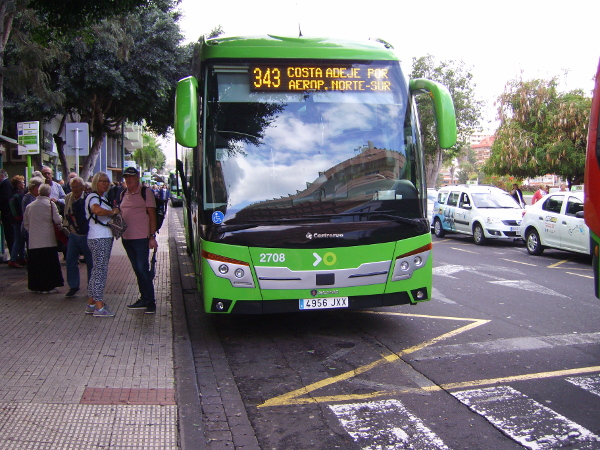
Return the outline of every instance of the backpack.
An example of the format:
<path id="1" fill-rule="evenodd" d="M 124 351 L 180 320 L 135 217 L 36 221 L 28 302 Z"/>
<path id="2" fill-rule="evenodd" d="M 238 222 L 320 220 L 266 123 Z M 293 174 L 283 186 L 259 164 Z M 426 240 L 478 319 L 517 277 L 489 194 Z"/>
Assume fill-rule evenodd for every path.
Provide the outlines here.
<path id="1" fill-rule="evenodd" d="M 22 202 L 23 194 L 15 194 L 10 198 L 9 203 L 11 214 L 15 220 L 18 222 L 22 221 L 23 212 L 22 211 Z"/>
<path id="2" fill-rule="evenodd" d="M 164 221 L 166 212 L 166 201 L 159 198 L 155 196 L 156 208 L 156 214 L 157 226 L 156 231 L 158 232 L 162 225 Z M 146 194 L 147 186 L 143 186 L 141 191 L 141 195 L 144 201 L 146 201 Z M 123 200 L 126 190 L 124 189 L 120 195 L 120 203 Z"/>
<path id="3" fill-rule="evenodd" d="M 87 194 L 83 194 L 79 199 L 72 203 L 71 210 L 71 214 L 67 214 L 67 220 L 70 225 L 74 228 L 76 233 L 80 235 L 86 235 L 89 230 L 89 219 L 86 218 L 85 203 Z"/>

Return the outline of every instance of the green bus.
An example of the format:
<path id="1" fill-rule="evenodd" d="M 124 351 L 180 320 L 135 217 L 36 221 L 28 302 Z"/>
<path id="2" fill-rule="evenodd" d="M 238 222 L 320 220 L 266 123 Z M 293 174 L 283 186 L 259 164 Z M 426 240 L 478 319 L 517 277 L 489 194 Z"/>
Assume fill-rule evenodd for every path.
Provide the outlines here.
<path id="1" fill-rule="evenodd" d="M 433 101 L 439 146 L 449 148 L 456 142 L 456 124 L 453 104 L 446 87 L 425 79 L 408 80 L 390 45 L 383 42 L 358 43 L 331 39 L 269 36 L 202 39 L 196 46 L 193 75 L 179 81 L 176 92 L 175 137 L 184 150 L 177 164 L 184 191 L 184 217 L 188 249 L 196 264 L 195 270 L 206 313 L 256 314 L 331 309 L 351 309 L 413 304 L 430 299 L 432 280 L 432 240 L 427 215 L 427 201 L 423 152 L 414 96 L 426 90 Z"/>

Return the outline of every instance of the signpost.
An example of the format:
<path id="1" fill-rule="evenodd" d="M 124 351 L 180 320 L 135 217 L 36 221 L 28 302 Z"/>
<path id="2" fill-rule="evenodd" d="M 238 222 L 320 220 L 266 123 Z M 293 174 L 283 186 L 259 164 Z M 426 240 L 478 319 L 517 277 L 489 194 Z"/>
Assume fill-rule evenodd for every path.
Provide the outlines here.
<path id="1" fill-rule="evenodd" d="M 85 123 L 66 123 L 66 150 L 65 154 L 69 156 L 75 155 L 75 170 L 79 175 L 79 157 L 89 155 L 89 124 L 84 122 Z"/>
<path id="2" fill-rule="evenodd" d="M 39 121 L 33 121 L 29 122 L 21 122 L 17 123 L 18 155 L 27 155 L 27 172 L 30 177 L 32 173 L 31 155 L 35 155 L 40 153 L 40 138 Z"/>

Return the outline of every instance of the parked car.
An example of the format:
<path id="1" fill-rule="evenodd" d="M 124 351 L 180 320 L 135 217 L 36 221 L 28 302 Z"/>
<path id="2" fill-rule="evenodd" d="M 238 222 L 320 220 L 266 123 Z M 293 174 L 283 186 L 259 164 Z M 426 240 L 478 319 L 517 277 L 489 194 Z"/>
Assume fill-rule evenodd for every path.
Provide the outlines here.
<path id="1" fill-rule="evenodd" d="M 576 192 L 557 192 L 544 197 L 529 208 L 523 217 L 521 225 L 521 234 L 525 242 L 527 250 L 532 255 L 541 255 L 545 248 L 553 248 L 587 254 L 591 252 L 589 230 L 583 219 L 584 197 L 583 191 Z"/>
<path id="2" fill-rule="evenodd" d="M 435 213 L 434 215 L 435 210 L 434 206 L 437 199 L 438 193 L 437 189 L 429 188 L 427 190 L 427 216 L 429 219 L 432 229 L 433 227 L 434 219 Z"/>
<path id="3" fill-rule="evenodd" d="M 437 237 L 444 237 L 448 232 L 472 235 L 475 243 L 482 246 L 488 239 L 515 239 L 520 237 L 520 228 L 523 210 L 517 202 L 506 192 L 494 186 L 470 185 L 459 185 L 440 188 L 435 206 L 434 227 L 434 232 Z"/>

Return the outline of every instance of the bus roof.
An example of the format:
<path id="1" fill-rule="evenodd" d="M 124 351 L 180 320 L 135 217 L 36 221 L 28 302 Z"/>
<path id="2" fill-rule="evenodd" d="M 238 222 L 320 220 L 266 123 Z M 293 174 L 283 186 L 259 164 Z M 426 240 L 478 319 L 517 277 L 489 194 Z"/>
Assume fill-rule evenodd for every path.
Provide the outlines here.
<path id="1" fill-rule="evenodd" d="M 390 45 L 382 41 L 372 41 L 360 42 L 325 38 L 287 37 L 267 35 L 263 36 L 248 36 L 215 38 L 206 41 L 202 49 L 202 59 L 229 58 L 309 59 L 354 60 L 387 60 L 394 61 L 398 60 Z"/>

